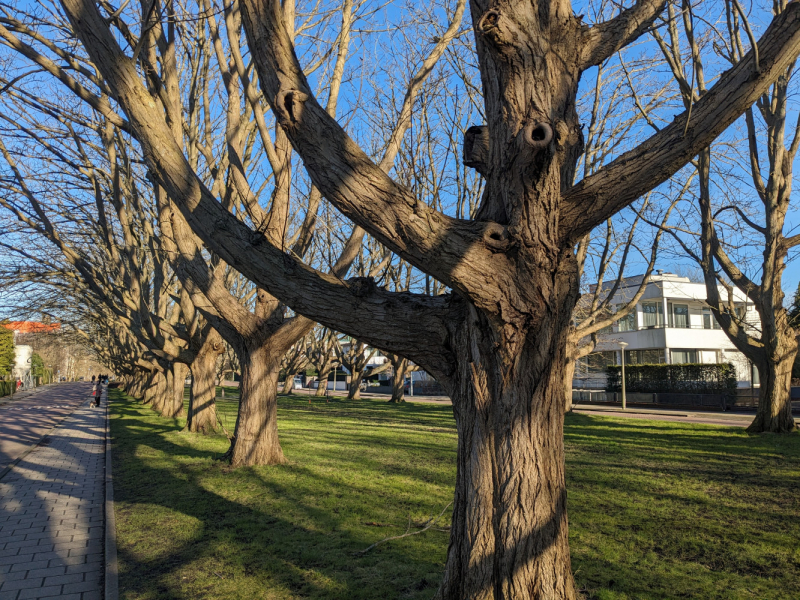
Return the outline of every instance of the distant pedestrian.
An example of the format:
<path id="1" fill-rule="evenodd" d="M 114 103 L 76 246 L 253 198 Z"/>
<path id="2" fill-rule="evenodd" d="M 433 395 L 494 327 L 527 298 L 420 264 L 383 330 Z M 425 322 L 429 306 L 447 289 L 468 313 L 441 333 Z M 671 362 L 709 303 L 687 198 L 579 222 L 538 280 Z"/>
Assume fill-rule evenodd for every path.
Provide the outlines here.
<path id="1" fill-rule="evenodd" d="M 97 382 L 93 376 L 93 384 L 92 388 L 93 402 L 92 404 L 95 406 L 99 406 L 101 386 L 98 378 Z"/>
<path id="2" fill-rule="evenodd" d="M 92 383 L 94 383 L 96 378 L 95 375 L 94 376 L 93 374 L 91 379 Z"/>

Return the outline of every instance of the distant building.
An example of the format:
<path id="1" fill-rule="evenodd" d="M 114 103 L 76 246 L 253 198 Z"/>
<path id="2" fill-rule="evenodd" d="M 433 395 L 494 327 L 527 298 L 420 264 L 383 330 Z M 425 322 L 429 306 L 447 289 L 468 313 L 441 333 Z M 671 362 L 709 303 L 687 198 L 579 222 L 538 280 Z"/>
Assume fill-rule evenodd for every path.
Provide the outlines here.
<path id="1" fill-rule="evenodd" d="M 14 331 L 15 342 L 18 335 L 23 334 L 48 333 L 53 333 L 60 330 L 61 324 L 59 323 L 47 323 L 28 321 L 10 321 L 1 324 L 4 328 Z"/>
<path id="2" fill-rule="evenodd" d="M 24 388 L 33 387 L 33 379 L 31 367 L 31 358 L 33 354 L 33 348 L 28 345 L 15 345 L 15 364 L 12 370 L 12 378 L 15 380 L 22 380 Z"/>
<path id="3" fill-rule="evenodd" d="M 621 363 L 621 348 L 618 342 L 625 342 L 625 364 L 694 363 L 733 363 L 740 387 L 746 387 L 758 383 L 756 371 L 742 353 L 737 350 L 720 327 L 706 301 L 706 284 L 692 282 L 686 277 L 660 272 L 651 276 L 644 293 L 635 310 L 598 335 L 599 341 L 596 352 L 577 361 L 573 386 L 577 389 L 599 388 L 605 386 L 605 369 L 607 365 Z M 643 275 L 624 278 L 611 301 L 612 311 L 625 304 L 635 295 L 643 279 Z M 759 322 L 753 305 L 738 289 L 734 288 L 734 311 L 752 326 Z M 727 298 L 728 291 L 720 287 L 721 298 Z M 603 289 L 610 291 L 614 283 L 603 284 Z"/>

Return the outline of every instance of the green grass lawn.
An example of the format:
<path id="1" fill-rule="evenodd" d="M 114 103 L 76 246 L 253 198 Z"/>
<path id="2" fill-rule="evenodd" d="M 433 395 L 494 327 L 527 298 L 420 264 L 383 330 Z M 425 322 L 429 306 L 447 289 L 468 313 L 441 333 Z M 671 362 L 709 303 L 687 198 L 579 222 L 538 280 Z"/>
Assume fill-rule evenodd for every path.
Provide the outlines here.
<path id="1" fill-rule="evenodd" d="M 435 529 L 383 544 L 363 556 L 353 555 L 381 538 L 411 530 L 442 510 L 452 498 L 456 436 L 450 407 L 420 404 L 392 405 L 377 401 L 319 400 L 297 395 L 279 400 L 279 430 L 288 465 L 231 470 L 216 459 L 228 448 L 224 436 L 205 437 L 179 433 L 182 423 L 164 418 L 110 389 L 121 596 L 125 598 L 282 599 L 286 598 L 357 599 L 431 598 L 441 577 L 448 540 L 449 510 Z M 748 436 L 741 429 L 576 415 L 567 416 L 566 433 L 571 548 L 576 579 L 588 599 L 800 599 L 800 436 Z M 229 393 L 219 404 L 225 422 L 234 425 L 236 401 Z"/>

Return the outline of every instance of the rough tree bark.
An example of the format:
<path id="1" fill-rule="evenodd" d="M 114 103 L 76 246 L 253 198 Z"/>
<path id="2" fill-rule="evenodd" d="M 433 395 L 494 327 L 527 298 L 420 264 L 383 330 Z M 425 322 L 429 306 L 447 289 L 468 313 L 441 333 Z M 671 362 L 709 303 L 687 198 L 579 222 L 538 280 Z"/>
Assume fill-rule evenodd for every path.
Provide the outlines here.
<path id="1" fill-rule="evenodd" d="M 182 363 L 174 361 L 167 373 L 167 390 L 168 396 L 166 400 L 164 416 L 172 418 L 179 418 L 185 416 L 186 412 L 184 406 L 185 379 L 188 372 L 188 366 Z"/>
<path id="2" fill-rule="evenodd" d="M 286 372 L 286 376 L 280 393 L 283 395 L 287 395 L 291 394 L 294 388 L 293 384 L 296 373 Z"/>
<path id="3" fill-rule="evenodd" d="M 791 388 L 792 368 L 798 351 L 796 342 L 784 345 L 779 349 L 780 357 L 776 360 L 769 360 L 756 363 L 760 379 L 759 400 L 756 417 L 747 430 L 754 433 L 768 432 L 781 433 L 788 433 L 796 430 L 795 420 L 792 415 Z"/>
<path id="4" fill-rule="evenodd" d="M 390 361 L 392 365 L 392 395 L 389 402 L 394 403 L 401 403 L 405 402 L 404 395 L 404 390 L 405 376 L 408 369 L 408 359 L 397 355 L 390 355 Z"/>
<path id="5" fill-rule="evenodd" d="M 205 434 L 217 431 L 218 423 L 215 400 L 216 396 L 216 367 L 217 359 L 224 349 L 221 337 L 215 330 L 211 330 L 204 343 L 196 354 L 196 358 L 190 366 L 192 377 L 189 407 L 185 430 Z"/>
<path id="6" fill-rule="evenodd" d="M 278 378 L 283 347 L 276 352 L 268 337 L 260 340 L 243 339 L 241 347 L 236 348 L 242 371 L 240 386 L 240 403 L 234 435 L 229 452 L 231 466 L 236 467 L 251 465 L 267 465 L 284 463 L 285 459 L 279 442 L 277 426 L 277 396 Z"/>
<path id="7" fill-rule="evenodd" d="M 353 400 L 361 400 L 361 386 L 365 374 L 364 370 L 355 372 L 351 375 L 350 380 L 348 384 L 348 394 L 347 398 Z"/>

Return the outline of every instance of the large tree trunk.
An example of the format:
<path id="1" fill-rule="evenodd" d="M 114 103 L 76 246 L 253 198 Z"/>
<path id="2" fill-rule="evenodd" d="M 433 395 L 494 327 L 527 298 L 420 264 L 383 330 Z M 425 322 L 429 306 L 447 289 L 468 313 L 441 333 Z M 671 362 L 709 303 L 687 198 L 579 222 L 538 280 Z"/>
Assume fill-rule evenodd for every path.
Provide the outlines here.
<path id="1" fill-rule="evenodd" d="M 319 384 L 316 391 L 315 396 L 320 397 L 325 395 L 327 390 L 328 378 L 331 371 L 330 367 L 325 368 L 319 372 L 318 382 Z"/>
<path id="2" fill-rule="evenodd" d="M 168 369 L 162 372 L 156 372 L 154 376 L 154 385 L 150 387 L 153 392 L 151 402 L 153 410 L 164 416 L 168 416 L 168 408 L 171 391 L 169 387 L 167 377 Z"/>
<path id="3" fill-rule="evenodd" d="M 159 377 L 160 373 L 157 371 L 152 371 L 147 374 L 145 380 L 142 401 L 145 404 L 149 404 L 154 405 L 158 401 L 159 388 Z"/>
<path id="4" fill-rule="evenodd" d="M 294 388 L 293 383 L 296 373 L 288 373 L 287 371 L 286 377 L 282 389 L 281 394 L 286 395 L 291 394 Z"/>
<path id="5" fill-rule="evenodd" d="M 573 406 L 572 397 L 573 382 L 575 369 L 575 360 L 568 357 L 565 364 L 564 387 L 564 404 L 565 412 L 570 412 Z"/>
<path id="6" fill-rule="evenodd" d="M 408 366 L 408 360 L 400 357 L 393 357 L 391 360 L 393 366 L 392 385 L 392 396 L 389 402 L 398 403 L 405 402 L 404 397 L 404 387 L 405 377 Z"/>
<path id="7" fill-rule="evenodd" d="M 185 416 L 186 412 L 184 407 L 185 385 L 185 380 L 189 367 L 182 363 L 174 362 L 171 368 L 167 373 L 167 379 L 168 383 L 167 390 L 169 394 L 165 417 L 179 418 Z"/>
<path id="8" fill-rule="evenodd" d="M 192 432 L 207 434 L 217 431 L 218 423 L 215 400 L 216 396 L 216 387 L 215 383 L 217 359 L 223 348 L 222 339 L 216 331 L 211 331 L 198 352 L 191 366 L 192 379 L 188 414 L 185 430 Z"/>
<path id="9" fill-rule="evenodd" d="M 152 373 L 148 371 L 141 370 L 134 373 L 131 377 L 131 384 L 128 392 L 130 396 L 137 400 L 145 402 L 146 393 L 149 386 Z"/>
<path id="10" fill-rule="evenodd" d="M 797 348 L 782 354 L 780 360 L 768 361 L 757 365 L 760 381 L 759 402 L 755 419 L 746 430 L 752 433 L 770 432 L 775 433 L 786 433 L 794 431 L 796 427 L 792 414 L 791 397 L 791 386 L 792 368 L 797 352 Z"/>
<path id="11" fill-rule="evenodd" d="M 565 338 L 569 320 L 554 318 L 544 320 L 539 331 L 528 333 L 520 351 L 502 354 L 492 342 L 492 328 L 484 319 L 470 318 L 454 341 L 458 356 L 457 372 L 448 385 L 458 429 L 457 475 L 450 543 L 445 572 L 437 600 L 571 600 L 577 598 L 571 568 L 568 540 L 563 434 L 565 359 Z"/>
<path id="12" fill-rule="evenodd" d="M 364 374 L 364 370 L 360 371 L 357 371 L 352 374 L 348 386 L 348 394 L 347 398 L 352 400 L 356 400 L 360 399 L 361 395 L 361 384 L 363 380 Z"/>
<path id="13" fill-rule="evenodd" d="M 277 420 L 277 390 L 281 359 L 281 352 L 276 357 L 272 354 L 268 343 L 245 340 L 241 348 L 237 348 L 242 372 L 242 378 L 240 384 L 240 402 L 235 431 L 229 452 L 231 465 L 235 467 L 257 465 L 281 464 L 285 459 L 278 439 Z"/>

